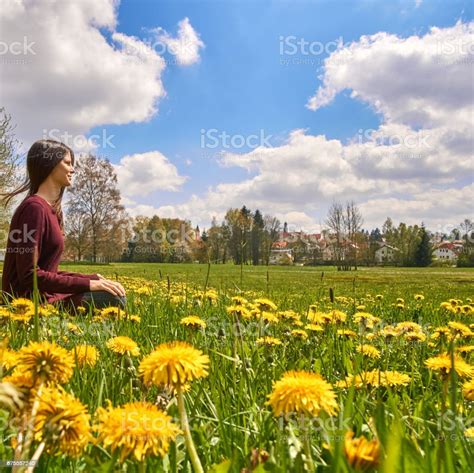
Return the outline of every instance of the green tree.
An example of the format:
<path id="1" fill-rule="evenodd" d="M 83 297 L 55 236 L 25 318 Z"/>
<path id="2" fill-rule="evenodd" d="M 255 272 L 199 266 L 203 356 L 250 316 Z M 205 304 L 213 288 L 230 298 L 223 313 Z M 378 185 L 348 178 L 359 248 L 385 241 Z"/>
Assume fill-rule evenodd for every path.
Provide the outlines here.
<path id="1" fill-rule="evenodd" d="M 421 267 L 425 267 L 430 265 L 432 261 L 432 247 L 429 236 L 423 224 L 422 225 L 420 231 L 420 237 L 418 245 L 415 251 L 414 259 L 415 265 Z"/>
<path id="2" fill-rule="evenodd" d="M 262 240 L 262 236 L 264 225 L 263 217 L 260 211 L 257 209 L 254 214 L 253 219 L 251 234 L 251 241 L 252 263 L 254 265 L 259 265 L 261 260 Z"/>
<path id="3" fill-rule="evenodd" d="M 11 121 L 11 116 L 6 112 L 5 108 L 0 107 L 0 196 L 9 191 L 18 185 L 18 177 L 17 173 L 20 160 L 17 150 L 20 145 L 14 134 L 14 127 Z M 7 235 L 12 207 L 12 202 L 7 207 L 0 201 L 0 235 L 2 238 Z M 6 241 L 0 241 L 0 247 L 1 249 Z"/>

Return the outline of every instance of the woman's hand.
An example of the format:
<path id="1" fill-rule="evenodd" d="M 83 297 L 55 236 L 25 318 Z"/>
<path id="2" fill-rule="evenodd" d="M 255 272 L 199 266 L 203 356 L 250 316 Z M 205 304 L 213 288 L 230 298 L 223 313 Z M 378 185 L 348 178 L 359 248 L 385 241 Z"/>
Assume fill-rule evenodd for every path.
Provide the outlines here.
<path id="1" fill-rule="evenodd" d="M 110 280 L 104 278 L 97 280 L 90 280 L 90 292 L 102 291 L 106 291 L 114 295 L 118 296 L 122 296 L 122 297 L 126 295 L 125 290 L 121 284 L 115 281 Z"/>

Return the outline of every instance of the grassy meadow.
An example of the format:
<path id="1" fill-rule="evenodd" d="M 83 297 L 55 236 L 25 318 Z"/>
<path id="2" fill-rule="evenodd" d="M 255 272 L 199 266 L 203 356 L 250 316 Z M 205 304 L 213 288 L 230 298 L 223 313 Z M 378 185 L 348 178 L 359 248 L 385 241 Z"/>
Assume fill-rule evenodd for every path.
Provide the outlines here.
<path id="1" fill-rule="evenodd" d="M 73 316 L 49 307 L 33 309 L 23 301 L 0 308 L 3 371 L 0 458 L 4 460 L 40 458 L 34 471 L 63 472 L 93 471 L 150 472 L 298 472 L 302 471 L 467 472 L 474 463 L 474 369 L 472 360 L 474 327 L 474 270 L 453 268 L 363 268 L 350 272 L 338 272 L 330 267 L 260 267 L 225 265 L 135 264 L 65 265 L 60 269 L 99 274 L 121 281 L 128 293 L 127 311 L 98 310 Z M 203 353 L 184 347 L 162 344 L 182 340 Z"/>

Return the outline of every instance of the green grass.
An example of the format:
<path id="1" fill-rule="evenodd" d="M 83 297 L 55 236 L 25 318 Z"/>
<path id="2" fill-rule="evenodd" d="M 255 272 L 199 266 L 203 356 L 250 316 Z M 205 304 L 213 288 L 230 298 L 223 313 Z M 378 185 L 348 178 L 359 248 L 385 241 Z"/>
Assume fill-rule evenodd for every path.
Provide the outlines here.
<path id="1" fill-rule="evenodd" d="M 421 293 L 425 292 L 438 300 L 443 300 L 455 294 L 459 297 L 474 296 L 474 268 L 403 268 L 383 267 L 371 268 L 361 267 L 357 271 L 339 272 L 332 266 L 317 267 L 281 266 L 244 266 L 242 285 L 240 279 L 240 266 L 229 264 L 224 265 L 211 265 L 208 285 L 221 290 L 258 290 L 280 295 L 286 293 L 307 295 L 313 297 L 329 287 L 333 287 L 337 295 L 351 295 L 362 296 L 369 292 L 374 294 L 389 292 L 395 298 L 413 294 L 415 289 Z M 86 273 L 99 273 L 112 278 L 116 275 L 142 277 L 156 281 L 169 277 L 172 282 L 178 281 L 187 283 L 192 287 L 204 288 L 208 267 L 204 264 L 166 264 L 144 263 L 114 263 L 109 265 L 66 265 L 64 269 Z"/>
<path id="2" fill-rule="evenodd" d="M 276 419 L 266 401 L 274 383 L 288 370 L 317 371 L 332 385 L 349 374 L 371 369 L 396 370 L 408 374 L 412 379 L 406 387 L 395 389 L 336 390 L 340 412 L 333 420 L 325 415 L 311 422 L 311 454 L 318 471 L 353 471 L 343 456 L 341 437 L 350 429 L 371 438 L 376 435 L 382 444 L 382 455 L 389 458 L 379 466 L 379 472 L 468 471 L 474 460 L 473 445 L 464 438 L 463 430 L 471 425 L 474 405 L 462 397 L 460 378 L 451 379 L 446 400 L 443 381 L 424 366 L 424 360 L 450 348 L 445 341 L 436 341 L 434 347 L 427 344 L 434 328 L 454 320 L 469 324 L 474 317 L 440 310 L 439 303 L 449 298 L 466 299 L 473 296 L 473 271 L 468 269 L 361 268 L 357 271 L 341 273 L 332 268 L 280 267 L 245 267 L 241 283 L 240 267 L 232 265 L 212 265 L 207 279 L 208 265 L 140 264 L 114 264 L 101 266 L 67 265 L 63 269 L 120 278 L 128 288 L 130 312 L 142 317 L 139 324 L 124 319 L 97 323 L 88 315 L 71 320 L 83 330 L 79 336 L 68 329 L 68 317 L 41 319 L 40 333 L 43 339 L 54 340 L 68 349 L 83 343 L 95 345 L 101 354 L 95 368 L 77 369 L 66 388 L 87 405 L 92 414 L 109 399 L 115 406 L 134 400 L 155 401 L 164 394 L 160 388 L 143 386 L 137 373 L 139 359 L 120 360 L 104 344 L 111 336 L 126 335 L 137 341 L 143 355 L 165 341 L 186 340 L 210 356 L 210 372 L 208 377 L 193 383 L 186 400 L 194 441 L 206 471 L 216 464 L 230 460 L 229 471 L 238 472 L 243 468 L 256 468 L 251 459 L 253 449 L 263 449 L 270 453 L 269 460 L 253 471 L 304 472 L 301 423 L 294 417 L 288 420 Z M 289 333 L 297 327 L 289 321 L 266 325 L 254 320 L 240 322 L 240 332 L 226 312 L 231 296 L 240 293 L 249 299 L 264 295 L 272 299 L 281 310 L 293 309 L 300 314 L 304 323 L 309 304 L 317 303 L 322 311 L 340 309 L 349 315 L 343 326 L 327 325 L 323 333 L 309 334 L 308 340 L 300 340 Z M 380 359 L 370 360 L 355 350 L 369 332 L 360 331 L 351 316 L 359 304 L 366 305 L 365 310 L 382 319 L 375 332 L 383 326 L 403 321 L 417 321 L 428 338 L 421 342 L 408 342 L 402 335 L 388 341 L 378 337 L 371 341 L 381 352 Z M 37 470 L 50 472 L 105 471 L 110 467 L 110 452 L 92 444 L 78 460 L 43 455 Z M 192 472 L 181 436 L 164 459 L 148 458 L 147 471 Z M 31 341 L 32 328 L 7 321 L 2 328 L 12 348 L 17 349 Z M 180 318 L 192 314 L 197 315 L 207 322 L 207 330 L 195 331 L 180 326 Z M 220 293 L 216 303 L 197 303 L 194 297 L 206 284 Z M 134 290 L 144 285 L 126 278 L 143 278 L 157 283 L 150 295 L 140 295 Z M 275 347 L 257 346 L 256 341 L 261 334 L 281 338 L 283 345 Z M 0 458 L 11 458 L 10 439 L 13 430 L 5 429 Z M 116 471 L 138 472 L 140 467 L 134 460 L 123 465 L 115 464 Z M 335 332 L 341 327 L 357 331 L 356 339 L 341 339 Z M 178 420 L 176 401 L 171 395 L 167 412 Z M 332 304 L 329 298 L 329 288 L 333 288 L 336 296 L 347 296 Z M 406 299 L 404 310 L 394 306 L 398 296 Z M 425 296 L 424 302 L 416 302 L 412 296 L 419 293 Z M 367 295 L 383 294 L 383 301 L 376 301 Z M 468 339 L 462 339 L 456 345 L 473 343 Z M 330 450 L 323 448 L 324 441 L 330 444 Z M 172 298 L 178 295 L 186 296 L 179 300 Z"/>

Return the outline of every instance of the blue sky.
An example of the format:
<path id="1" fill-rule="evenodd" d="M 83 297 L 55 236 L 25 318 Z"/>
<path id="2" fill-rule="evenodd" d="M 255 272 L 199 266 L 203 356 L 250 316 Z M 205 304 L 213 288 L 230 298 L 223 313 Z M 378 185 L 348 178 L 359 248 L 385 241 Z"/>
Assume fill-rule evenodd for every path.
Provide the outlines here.
<path id="1" fill-rule="evenodd" d="M 48 56 L 38 54 L 20 71 L 32 70 L 26 98 L 0 97 L 15 117 L 20 135 L 27 142 L 41 128 L 49 130 L 55 127 L 87 135 L 107 133 L 114 145 L 95 150 L 125 172 L 119 175 L 124 201 L 132 215 L 160 213 L 185 217 L 206 225 L 213 214 L 221 218 L 226 206 L 247 204 L 284 219 L 293 217 L 295 226 L 314 228 L 320 223 L 331 200 L 355 199 L 368 213 L 394 202 L 395 217 L 416 221 L 421 218 L 439 225 L 450 214 L 448 208 L 440 215 L 435 203 L 423 214 L 422 195 L 450 190 L 464 192 L 472 183 L 472 172 L 454 172 L 454 165 L 441 175 L 427 153 L 415 166 L 404 161 L 399 167 L 385 163 L 378 172 L 372 172 L 369 161 L 375 157 L 354 157 L 355 150 L 347 146 L 360 130 L 377 129 L 382 126 L 407 127 L 411 134 L 426 128 L 441 136 L 446 130 L 455 99 L 449 95 L 449 73 L 444 84 L 432 76 L 440 57 L 434 55 L 423 57 L 422 41 L 430 42 L 432 26 L 445 31 L 445 41 L 456 34 L 465 42 L 472 28 L 472 1 L 382 1 L 163 1 L 123 0 L 117 5 L 110 0 L 76 2 L 74 8 L 83 9 L 84 20 L 79 20 L 71 4 L 38 0 L 44 7 L 27 30 L 39 46 L 48 45 Z M 203 149 L 202 133 L 213 129 L 235 136 L 265 135 L 275 152 L 255 159 L 253 147 Z M 205 47 L 197 47 L 195 59 L 188 65 L 177 64 L 175 55 L 157 49 L 163 46 L 156 28 L 169 37 L 178 37 L 180 24 L 187 18 L 192 31 Z M 154 57 L 127 65 L 119 55 L 117 33 L 141 44 L 155 44 Z M 39 68 L 37 58 L 57 64 L 75 55 L 78 59 L 68 72 L 72 80 L 68 89 L 54 68 Z M 175 183 L 169 189 L 158 176 L 148 179 L 146 167 L 156 152 Z M 338 39 L 347 51 L 355 43 L 355 54 L 346 63 L 337 63 L 334 51 Z M 47 117 L 26 118 L 27 110 L 44 107 L 42 93 L 50 109 L 59 111 Z M 385 37 L 371 40 L 370 56 L 364 63 L 362 36 L 384 33 Z M 310 107 L 308 102 L 321 88 L 323 94 L 337 89 L 329 101 Z M 288 44 L 301 40 L 315 48 L 305 55 L 300 45 L 296 54 L 288 54 Z M 40 28 L 49 16 L 57 17 L 65 25 L 52 32 Z M 471 109 L 472 91 L 464 82 L 467 94 L 460 122 Z M 15 81 L 19 70 L 11 67 L 4 69 L 6 81 Z M 382 212 L 366 218 L 367 224 L 380 223 Z M 288 176 L 295 188 L 288 190 L 278 174 Z M 327 157 L 308 161 L 312 148 Z M 340 160 L 327 170 L 333 152 L 341 153 Z M 296 130 L 303 130 L 303 143 L 290 138 Z M 427 111 L 427 117 L 413 118 L 413 108 Z M 435 111 L 440 102 L 446 115 L 444 123 Z M 306 179 L 308 173 L 315 174 L 315 192 L 311 197 L 312 183 Z M 396 66 L 400 58 L 413 46 L 413 55 Z M 78 35 L 66 37 L 60 28 L 72 28 Z M 308 205 L 297 192 L 298 185 L 308 194 Z M 343 193 L 330 191 L 340 180 Z M 222 160 L 219 151 L 238 154 Z M 148 84 L 162 88 L 161 93 L 151 92 Z M 471 60 L 474 52 L 472 47 L 462 58 Z M 148 191 L 137 192 L 141 178 Z M 335 58 L 332 69 L 323 62 L 328 58 Z M 472 67 L 458 70 L 472 77 Z M 17 11 L 17 36 L 21 17 L 24 12 Z M 125 167 L 123 156 L 134 156 Z M 420 44 L 414 46 L 405 39 L 412 38 Z M 423 67 L 431 60 L 434 70 Z M 469 167 L 468 156 L 460 160 Z M 318 175 L 325 185 L 319 189 Z M 430 88 L 440 91 L 427 95 Z M 312 138 L 324 135 L 322 142 Z M 314 53 L 320 45 L 325 51 Z M 159 174 L 157 162 L 151 163 Z M 393 167 L 391 176 L 384 171 Z M 451 77 L 460 77 L 454 69 Z M 298 174 L 297 168 L 309 168 Z"/>

